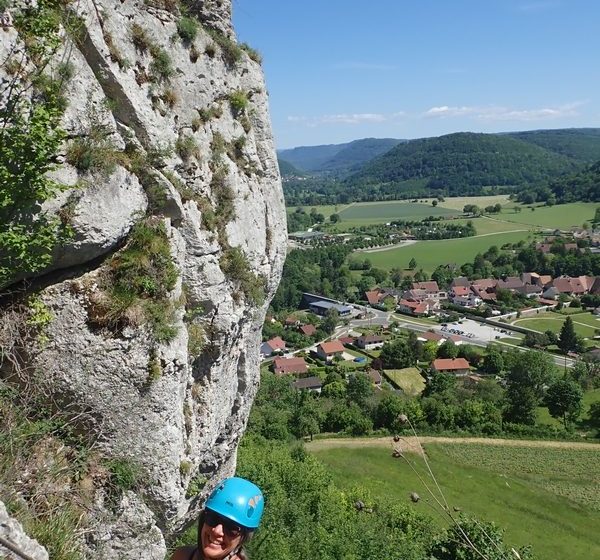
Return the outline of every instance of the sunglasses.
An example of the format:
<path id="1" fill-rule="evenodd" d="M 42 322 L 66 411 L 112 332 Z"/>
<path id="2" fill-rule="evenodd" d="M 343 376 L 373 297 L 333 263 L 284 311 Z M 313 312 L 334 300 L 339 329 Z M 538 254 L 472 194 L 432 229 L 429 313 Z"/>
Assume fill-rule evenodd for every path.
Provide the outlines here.
<path id="1" fill-rule="evenodd" d="M 232 521 L 208 509 L 205 511 L 204 522 L 207 526 L 213 528 L 218 525 L 222 525 L 224 534 L 231 539 L 236 538 L 242 534 L 243 530 L 241 527 Z"/>

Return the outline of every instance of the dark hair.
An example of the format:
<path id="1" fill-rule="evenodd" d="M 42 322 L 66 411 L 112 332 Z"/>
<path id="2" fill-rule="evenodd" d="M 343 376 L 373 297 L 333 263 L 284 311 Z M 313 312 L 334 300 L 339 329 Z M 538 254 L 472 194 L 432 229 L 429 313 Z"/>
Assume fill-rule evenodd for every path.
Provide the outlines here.
<path id="1" fill-rule="evenodd" d="M 242 527 L 242 530 L 240 542 L 238 546 L 238 550 L 235 552 L 241 560 L 248 560 L 248 556 L 243 547 L 243 545 L 251 539 L 255 531 Z M 198 550 L 201 554 L 202 549 L 201 534 L 202 528 L 204 524 L 205 518 L 205 510 L 203 510 L 199 516 L 198 521 L 197 544 Z"/>

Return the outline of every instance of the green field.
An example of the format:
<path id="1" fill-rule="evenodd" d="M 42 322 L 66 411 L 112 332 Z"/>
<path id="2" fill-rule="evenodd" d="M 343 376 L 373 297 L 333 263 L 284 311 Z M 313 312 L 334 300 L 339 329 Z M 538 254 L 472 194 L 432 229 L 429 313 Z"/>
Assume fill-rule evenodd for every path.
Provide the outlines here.
<path id="1" fill-rule="evenodd" d="M 497 218 L 519 224 L 552 229 L 556 228 L 567 229 L 571 227 L 581 227 L 584 222 L 593 220 L 594 214 L 598 204 L 580 202 L 548 207 L 542 206 L 535 207 L 535 212 L 526 207 L 522 207 L 522 211 L 517 213 L 512 209 L 508 208 L 503 210 Z"/>
<path id="2" fill-rule="evenodd" d="M 433 470 L 450 506 L 495 522 L 506 530 L 505 541 L 516 547 L 531 544 L 537 558 L 584 560 L 600 557 L 600 472 L 598 465 L 600 450 L 560 449 L 505 447 L 476 444 L 427 444 L 426 449 Z M 358 453 L 356 448 L 337 448 L 315 451 L 315 455 L 328 466 L 337 484 L 348 489 L 358 482 L 369 489 L 374 496 L 409 503 L 409 492 L 417 492 L 423 499 L 413 507 L 432 514 L 431 499 L 419 479 L 404 460 L 391 458 L 390 449 L 362 447 Z M 423 467 L 422 459 L 407 453 L 409 460 L 413 461 L 424 479 L 431 482 Z M 437 521 L 443 525 L 447 519 L 436 516 Z"/>
<path id="3" fill-rule="evenodd" d="M 544 332 L 548 330 L 558 334 L 567 317 L 558 313 L 550 312 L 548 313 L 541 313 L 530 318 L 523 318 L 512 321 L 512 324 L 540 332 Z M 581 314 L 571 315 L 574 325 L 576 333 L 580 336 L 587 338 L 592 338 L 595 334 L 595 329 L 600 328 L 600 320 L 590 313 L 583 313 Z"/>
<path id="4" fill-rule="evenodd" d="M 455 264 L 459 266 L 467 262 L 471 262 L 478 253 L 483 253 L 493 245 L 501 246 L 506 243 L 515 243 L 521 240 L 527 239 L 530 233 L 526 231 L 521 232 L 502 233 L 477 237 L 431 241 L 420 241 L 408 246 L 370 253 L 360 253 L 361 258 L 367 257 L 371 262 L 373 266 L 388 270 L 396 267 L 401 268 L 407 268 L 411 259 L 415 258 L 417 265 L 417 269 L 421 268 L 426 272 L 432 273 L 439 264 Z"/>
<path id="5" fill-rule="evenodd" d="M 466 223 L 468 220 L 472 222 L 478 235 L 503 232 L 513 232 L 516 230 L 524 230 L 528 231 L 530 229 L 528 226 L 505 221 L 485 216 L 468 219 L 463 219 L 453 220 L 452 224 Z"/>
<path id="6" fill-rule="evenodd" d="M 392 370 L 384 370 L 384 375 L 390 380 L 406 394 L 412 396 L 420 395 L 425 386 L 425 381 L 417 368 L 412 367 L 410 368 Z"/>
<path id="7" fill-rule="evenodd" d="M 340 211 L 339 214 L 342 222 L 363 222 L 366 224 L 387 222 L 395 220 L 419 220 L 432 216 L 459 216 L 461 212 L 447 208 L 435 207 L 426 204 L 414 203 L 399 201 L 387 201 L 383 202 L 364 203 L 351 205 Z"/>

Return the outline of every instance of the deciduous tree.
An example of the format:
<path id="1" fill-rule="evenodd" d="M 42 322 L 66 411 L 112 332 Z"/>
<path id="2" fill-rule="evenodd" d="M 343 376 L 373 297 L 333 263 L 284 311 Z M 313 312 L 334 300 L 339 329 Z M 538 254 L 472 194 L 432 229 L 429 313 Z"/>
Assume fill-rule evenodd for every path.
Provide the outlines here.
<path id="1" fill-rule="evenodd" d="M 581 388 L 575 381 L 564 378 L 556 381 L 548 388 L 545 399 L 549 412 L 552 417 L 562 419 L 566 430 L 570 424 L 578 418 L 581 412 L 583 394 Z"/>

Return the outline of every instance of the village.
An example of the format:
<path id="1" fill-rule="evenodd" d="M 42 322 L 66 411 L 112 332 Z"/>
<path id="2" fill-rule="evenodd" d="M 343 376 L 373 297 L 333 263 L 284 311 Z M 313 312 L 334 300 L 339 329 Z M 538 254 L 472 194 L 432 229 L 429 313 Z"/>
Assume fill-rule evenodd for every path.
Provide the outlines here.
<path id="1" fill-rule="evenodd" d="M 528 317 L 544 316 L 551 310 L 563 310 L 571 314 L 578 311 L 592 317 L 591 326 L 600 321 L 595 318 L 600 309 L 592 305 L 585 309 L 586 301 L 593 302 L 600 293 L 600 276 L 554 277 L 533 272 L 527 272 L 518 277 L 470 279 L 461 276 L 454 278 L 447 289 L 441 289 L 436 281 L 413 282 L 408 291 L 380 286 L 365 292 L 358 303 L 350 304 L 311 294 L 304 294 L 302 309 L 283 318 L 282 324 L 273 316 L 267 316 L 267 325 L 281 325 L 282 333 L 261 343 L 261 356 L 272 372 L 279 376 L 290 375 L 295 388 L 320 392 L 326 372 L 334 366 L 347 373 L 365 372 L 376 388 L 386 382 L 398 390 L 402 390 L 401 372 L 393 371 L 388 375 L 380 357 L 383 346 L 406 338 L 410 332 L 416 333 L 416 340 L 428 349 L 416 366 L 424 382 L 437 372 L 464 378 L 469 383 L 478 383 L 487 373 L 480 368 L 488 345 L 507 350 L 527 347 L 527 335 L 536 331 L 518 323 Z M 572 366 L 577 353 L 569 351 L 568 356 L 561 356 L 554 352 L 553 357 L 556 364 Z M 328 337 L 321 327 L 325 319 L 335 320 L 335 329 Z M 600 353 L 591 346 L 585 349 L 590 356 Z M 505 303 L 510 300 L 516 308 L 506 312 Z M 409 373 L 414 377 L 415 367 L 408 367 Z"/>

